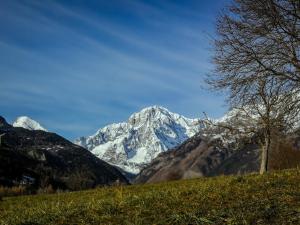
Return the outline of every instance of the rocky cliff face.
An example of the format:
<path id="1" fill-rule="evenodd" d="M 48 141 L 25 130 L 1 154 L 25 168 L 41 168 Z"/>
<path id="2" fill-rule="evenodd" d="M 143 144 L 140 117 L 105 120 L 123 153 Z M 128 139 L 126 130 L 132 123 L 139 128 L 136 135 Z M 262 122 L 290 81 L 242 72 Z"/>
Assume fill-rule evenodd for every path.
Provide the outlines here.
<path id="1" fill-rule="evenodd" d="M 23 182 L 30 182 L 33 188 L 37 188 L 51 185 L 55 188 L 75 190 L 90 188 L 100 185 L 110 185 L 117 182 L 127 184 L 126 178 L 120 173 L 118 169 L 99 159 L 87 150 L 68 141 L 55 133 L 46 132 L 41 130 L 30 130 L 19 127 L 14 127 L 8 124 L 3 117 L 0 117 L 0 133 L 1 137 L 0 156 L 0 185 L 17 185 Z"/>
<path id="2" fill-rule="evenodd" d="M 129 173 L 137 174 L 140 170 L 142 168 L 147 165 L 160 153 L 164 152 L 177 146 L 200 131 L 202 126 L 201 120 L 197 119 L 189 119 L 180 115 L 173 113 L 162 107 L 156 106 L 146 108 L 141 111 L 130 116 L 127 122 L 109 125 L 101 129 L 95 134 L 91 136 L 78 138 L 75 143 L 86 148 L 101 159 L 111 164 L 119 167 Z"/>

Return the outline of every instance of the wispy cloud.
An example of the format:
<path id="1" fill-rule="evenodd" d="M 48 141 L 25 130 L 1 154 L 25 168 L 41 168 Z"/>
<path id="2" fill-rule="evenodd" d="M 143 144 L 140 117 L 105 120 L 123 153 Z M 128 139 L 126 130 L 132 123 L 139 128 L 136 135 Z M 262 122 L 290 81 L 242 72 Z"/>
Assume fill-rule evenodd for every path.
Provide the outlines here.
<path id="1" fill-rule="evenodd" d="M 201 91 L 202 77 L 211 69 L 208 33 L 212 32 L 212 8 L 217 11 L 216 3 L 200 4 L 195 0 L 184 6 L 170 1 L 132 1 L 86 2 L 86 5 L 72 5 L 67 1 L 29 1 L 9 1 L 0 3 L 0 80 L 0 106 L 4 115 L 11 119 L 19 114 L 26 114 L 47 121 L 48 129 L 61 132 L 70 138 L 80 135 L 80 129 L 84 132 L 97 129 L 101 125 L 116 121 L 122 121 L 131 113 L 149 104 L 160 104 L 190 116 L 197 116 L 200 107 L 209 107 L 208 111 L 223 110 L 219 103 L 221 98 Z M 215 110 L 212 109 L 215 102 L 217 106 Z"/>

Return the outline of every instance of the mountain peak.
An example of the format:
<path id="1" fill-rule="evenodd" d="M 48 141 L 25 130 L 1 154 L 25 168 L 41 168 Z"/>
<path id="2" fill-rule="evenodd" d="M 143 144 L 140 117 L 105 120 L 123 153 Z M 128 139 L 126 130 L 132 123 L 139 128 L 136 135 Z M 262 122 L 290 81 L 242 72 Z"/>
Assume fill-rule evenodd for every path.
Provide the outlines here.
<path id="1" fill-rule="evenodd" d="M 134 113 L 132 116 L 136 114 L 147 114 L 160 113 L 167 114 L 165 113 L 170 113 L 170 111 L 166 108 L 165 108 L 161 106 L 156 105 L 152 106 L 144 108 L 138 112 Z"/>
<path id="2" fill-rule="evenodd" d="M 36 121 L 26 116 L 20 116 L 22 117 L 18 117 L 13 124 L 14 127 L 20 127 L 30 130 L 37 130 L 48 131 L 43 127 Z"/>
<path id="3" fill-rule="evenodd" d="M 11 125 L 7 123 L 7 122 L 4 117 L 0 116 L 0 128 L 12 127 L 11 126 Z"/>
<path id="4" fill-rule="evenodd" d="M 150 123 L 161 123 L 164 121 L 168 123 L 169 122 L 173 120 L 177 121 L 178 120 L 183 120 L 187 121 L 188 120 L 192 120 L 178 114 L 169 111 L 168 109 L 161 106 L 154 105 L 143 109 L 140 111 L 133 114 L 129 117 L 128 122 L 131 124 Z"/>
<path id="5" fill-rule="evenodd" d="M 170 112 L 167 108 L 155 105 L 142 109 L 142 110 L 131 115 L 127 122 L 112 124 L 98 130 L 98 131 L 95 135 L 87 137 L 82 137 L 76 140 L 75 143 L 85 147 L 91 151 L 100 158 L 114 165 L 116 165 L 128 172 L 134 173 L 138 173 L 143 166 L 150 161 L 160 153 L 172 148 L 180 144 L 187 139 L 200 131 L 200 123 L 199 119 L 189 119 L 175 113 Z"/>
<path id="6" fill-rule="evenodd" d="M 158 105 L 152 105 L 154 106 L 150 106 L 145 108 L 140 111 L 142 112 L 153 111 L 168 112 L 170 111 L 166 108 Z"/>

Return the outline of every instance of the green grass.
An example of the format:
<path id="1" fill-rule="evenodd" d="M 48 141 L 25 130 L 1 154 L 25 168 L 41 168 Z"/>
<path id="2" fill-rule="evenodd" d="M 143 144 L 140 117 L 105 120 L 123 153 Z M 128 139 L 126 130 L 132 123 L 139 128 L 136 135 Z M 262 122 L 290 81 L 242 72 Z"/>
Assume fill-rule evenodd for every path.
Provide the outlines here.
<path id="1" fill-rule="evenodd" d="M 295 169 L 271 173 L 261 176 L 257 175 L 237 176 L 224 176 L 213 178 L 205 178 L 146 185 L 138 185 L 103 188 L 78 192 L 44 195 L 13 197 L 6 197 L 0 204 L 0 224 L 26 224 L 30 225 L 41 224 L 98 224 L 197 224 L 300 224 L 300 170 Z"/>

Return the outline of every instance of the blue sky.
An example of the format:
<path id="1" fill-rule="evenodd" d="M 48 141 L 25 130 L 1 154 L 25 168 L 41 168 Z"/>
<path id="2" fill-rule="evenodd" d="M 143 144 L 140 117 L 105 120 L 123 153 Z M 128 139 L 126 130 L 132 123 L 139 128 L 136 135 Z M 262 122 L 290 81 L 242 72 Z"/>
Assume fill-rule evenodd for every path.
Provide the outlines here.
<path id="1" fill-rule="evenodd" d="M 160 105 L 188 117 L 202 117 L 203 110 L 213 117 L 220 117 L 226 110 L 224 96 L 209 92 L 204 86 L 203 77 L 212 70 L 211 58 L 213 53 L 210 40 L 214 35 L 214 25 L 218 12 L 227 4 L 227 0 L 163 1 L 165 0 L 147 1 L 122 0 L 96 1 L 56 1 L 0 0 L 0 113 L 11 123 L 17 116 L 26 115 L 36 120 L 49 130 L 55 132 L 72 140 L 79 136 L 92 134 L 99 128 L 110 123 L 124 121 L 134 112 L 151 105 Z"/>

